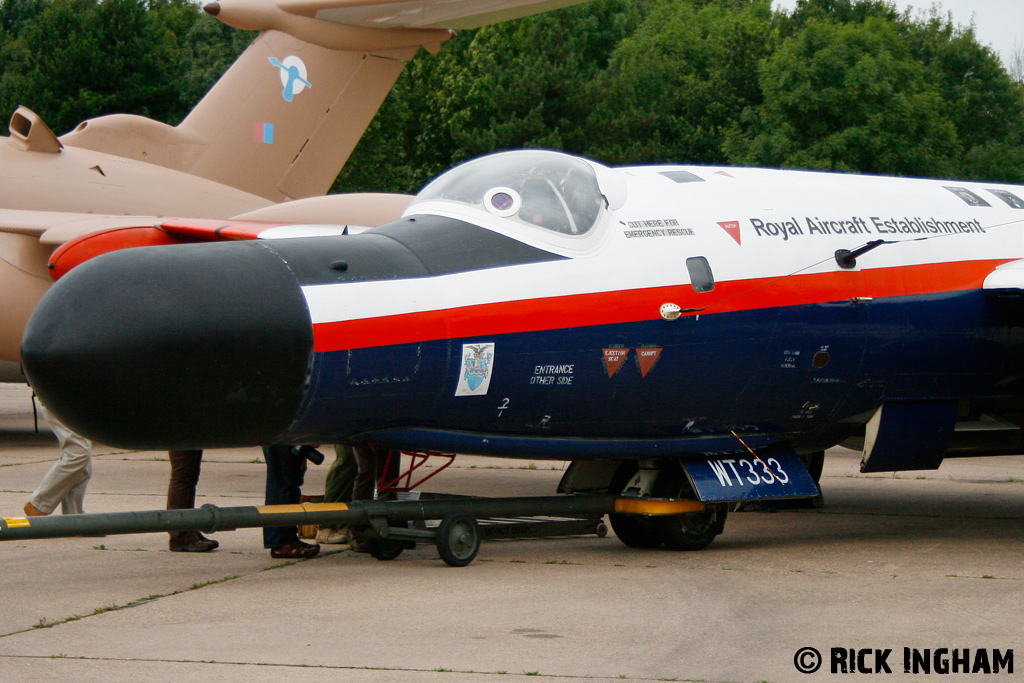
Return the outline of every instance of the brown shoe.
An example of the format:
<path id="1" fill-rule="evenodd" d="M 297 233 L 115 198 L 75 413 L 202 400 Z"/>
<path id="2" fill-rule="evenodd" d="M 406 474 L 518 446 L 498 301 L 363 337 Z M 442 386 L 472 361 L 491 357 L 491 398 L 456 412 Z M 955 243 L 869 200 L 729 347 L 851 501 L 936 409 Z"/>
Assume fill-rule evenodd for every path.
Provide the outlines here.
<path id="1" fill-rule="evenodd" d="M 35 516 L 47 516 L 48 513 L 43 512 L 38 509 L 30 502 L 26 502 L 23 509 L 26 515 L 30 517 Z"/>
<path id="2" fill-rule="evenodd" d="M 209 552 L 219 547 L 219 542 L 215 540 L 206 538 L 198 532 L 193 532 L 184 535 L 180 538 L 169 541 L 169 549 L 173 552 Z"/>
<path id="3" fill-rule="evenodd" d="M 321 547 L 317 544 L 308 544 L 298 540 L 289 544 L 271 549 L 271 557 L 278 559 L 306 559 L 314 557 L 319 553 Z"/>

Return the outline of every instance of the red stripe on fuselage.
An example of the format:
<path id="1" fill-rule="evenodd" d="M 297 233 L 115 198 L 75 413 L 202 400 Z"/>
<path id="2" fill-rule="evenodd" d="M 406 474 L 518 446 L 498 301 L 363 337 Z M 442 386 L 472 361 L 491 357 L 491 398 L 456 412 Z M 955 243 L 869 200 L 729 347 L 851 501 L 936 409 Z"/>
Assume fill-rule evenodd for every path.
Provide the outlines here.
<path id="1" fill-rule="evenodd" d="M 992 260 L 931 264 L 718 282 L 714 291 L 698 295 L 688 284 L 662 287 L 582 294 L 483 304 L 439 310 L 318 324 L 314 325 L 314 352 L 325 352 L 454 338 L 494 336 L 506 334 L 627 323 L 658 319 L 660 306 L 668 301 L 685 308 L 701 308 L 700 315 L 848 300 L 853 297 L 884 298 L 978 289 L 994 268 L 1013 259 Z"/>

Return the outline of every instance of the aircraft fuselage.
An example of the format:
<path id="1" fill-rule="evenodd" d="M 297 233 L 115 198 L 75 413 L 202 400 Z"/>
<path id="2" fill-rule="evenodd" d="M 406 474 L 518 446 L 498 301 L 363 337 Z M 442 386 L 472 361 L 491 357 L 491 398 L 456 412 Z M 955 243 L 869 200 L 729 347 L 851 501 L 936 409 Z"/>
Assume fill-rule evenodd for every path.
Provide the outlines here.
<path id="1" fill-rule="evenodd" d="M 549 171 L 563 155 L 527 152 L 516 177 L 488 176 L 488 167 L 451 172 L 424 190 L 402 219 L 358 235 L 153 248 L 103 256 L 72 271 L 43 302 L 25 337 L 26 368 L 35 387 L 62 420 L 99 441 L 133 448 L 180 448 L 360 440 L 396 447 L 542 459 L 705 457 L 781 445 L 805 451 L 821 450 L 860 432 L 880 405 L 896 402 L 947 406 L 963 400 L 1012 400 L 1021 395 L 1021 331 L 1013 296 L 1023 283 L 1013 263 L 1024 256 L 1020 238 L 1024 188 L 987 184 L 745 169 L 678 167 L 596 169 L 597 199 L 579 190 L 579 168 Z M 111 276 L 126 284 L 124 298 L 93 296 Z M 849 264 L 836 255 L 880 240 Z"/>

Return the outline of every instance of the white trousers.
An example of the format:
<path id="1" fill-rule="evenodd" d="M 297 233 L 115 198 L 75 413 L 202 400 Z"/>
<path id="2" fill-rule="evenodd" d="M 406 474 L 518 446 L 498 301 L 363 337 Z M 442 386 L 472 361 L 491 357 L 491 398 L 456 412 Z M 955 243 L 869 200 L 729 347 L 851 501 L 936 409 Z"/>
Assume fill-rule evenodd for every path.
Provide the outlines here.
<path id="1" fill-rule="evenodd" d="M 43 407 L 42 412 L 45 419 L 58 439 L 61 454 L 30 498 L 31 504 L 40 511 L 48 514 L 54 512 L 59 502 L 63 514 L 80 514 L 84 512 L 83 503 L 87 486 L 92 473 L 91 442 L 71 431 L 54 417 Z"/>

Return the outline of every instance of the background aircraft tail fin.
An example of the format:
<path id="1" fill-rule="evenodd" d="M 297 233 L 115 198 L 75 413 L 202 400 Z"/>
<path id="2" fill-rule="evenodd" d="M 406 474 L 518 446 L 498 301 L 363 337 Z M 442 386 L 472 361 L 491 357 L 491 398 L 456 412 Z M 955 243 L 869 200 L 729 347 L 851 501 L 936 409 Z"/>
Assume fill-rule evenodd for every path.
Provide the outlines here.
<path id="1" fill-rule="evenodd" d="M 84 122 L 59 140 L 64 144 L 148 162 L 202 177 L 275 201 L 322 195 L 328 190 L 403 68 L 421 46 L 433 49 L 453 35 L 451 30 L 472 28 L 567 6 L 584 0 L 393 0 L 216 0 L 203 9 L 231 27 L 263 31 L 179 126 L 174 127 L 134 115 L 110 115 Z"/>
<path id="2" fill-rule="evenodd" d="M 208 139 L 208 145 L 188 171 L 276 200 L 316 196 L 326 193 L 395 82 L 406 62 L 413 57 L 418 47 L 376 53 L 326 49 L 275 31 L 266 31 L 259 37 L 182 123 L 180 128 Z"/>
<path id="3" fill-rule="evenodd" d="M 85 148 L 151 163 L 200 176 L 276 201 L 325 194 L 402 70 L 418 49 L 414 46 L 378 52 L 327 49 L 274 30 L 262 32 L 177 128 L 138 116 L 116 114 L 86 121 L 60 139 L 66 145 Z"/>

